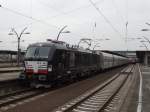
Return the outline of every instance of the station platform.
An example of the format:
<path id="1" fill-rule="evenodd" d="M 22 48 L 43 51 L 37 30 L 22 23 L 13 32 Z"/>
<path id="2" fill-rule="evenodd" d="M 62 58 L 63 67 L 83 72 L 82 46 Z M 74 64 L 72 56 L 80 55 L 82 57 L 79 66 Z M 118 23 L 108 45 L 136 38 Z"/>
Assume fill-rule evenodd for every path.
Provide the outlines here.
<path id="1" fill-rule="evenodd" d="M 23 70 L 23 68 L 21 67 L 5 67 L 3 68 L 4 67 L 0 68 L 0 73 L 4 73 L 13 72 L 18 72 Z"/>
<path id="2" fill-rule="evenodd" d="M 7 73 L 0 73 L 0 82 L 9 81 L 10 80 L 14 80 L 18 79 L 20 72 L 14 72 L 10 73 L 11 72 Z"/>
<path id="3" fill-rule="evenodd" d="M 0 68 L 9 67 L 17 67 L 18 66 L 17 63 L 0 63 Z"/>
<path id="4" fill-rule="evenodd" d="M 142 112 L 149 112 L 150 110 L 150 67 L 144 66 L 142 66 L 141 69 L 142 76 L 143 80 L 143 82 L 142 89 L 143 87 L 142 92 Z"/>
<path id="5" fill-rule="evenodd" d="M 0 82 L 8 81 L 13 80 L 14 80 L 18 79 L 20 72 L 24 69 L 21 67 L 6 67 L 4 68 L 0 68 Z"/>
<path id="6" fill-rule="evenodd" d="M 120 112 L 149 112 L 150 108 L 149 102 L 150 104 L 150 97 L 149 99 L 150 93 L 150 67 L 141 65 L 138 66 L 138 64 L 135 69 L 134 75 L 138 76 L 137 77 L 134 83 L 130 89 L 127 97 L 125 101 L 125 103 L 122 111 Z M 141 88 L 141 93 L 140 91 Z"/>

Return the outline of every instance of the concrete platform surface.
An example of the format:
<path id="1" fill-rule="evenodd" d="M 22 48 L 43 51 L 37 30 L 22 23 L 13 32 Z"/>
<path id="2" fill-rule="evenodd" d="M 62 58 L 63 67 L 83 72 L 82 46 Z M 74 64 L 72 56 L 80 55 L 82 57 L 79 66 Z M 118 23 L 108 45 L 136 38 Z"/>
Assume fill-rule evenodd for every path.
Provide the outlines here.
<path id="1" fill-rule="evenodd" d="M 137 75 L 138 76 L 135 82 L 135 85 L 134 83 L 129 91 L 129 94 L 126 100 L 125 106 L 123 110 L 120 112 L 150 112 L 150 67 L 145 66 L 141 65 L 140 64 L 140 68 L 142 81 L 143 82 L 142 85 L 141 92 L 142 90 L 141 95 L 143 97 L 139 97 L 140 83 L 140 74 L 138 66 L 136 66 L 135 70 L 136 68 L 136 70 L 134 74 L 135 75 Z M 141 103 L 139 99 L 141 98 Z"/>
<path id="2" fill-rule="evenodd" d="M 13 72 L 11 73 L 0 73 L 0 82 L 3 81 L 13 80 L 18 79 L 20 72 Z"/>
<path id="3" fill-rule="evenodd" d="M 50 112 L 55 106 L 55 109 L 58 105 L 62 105 L 65 101 L 66 102 L 66 95 L 65 97 L 66 93 L 68 96 L 71 95 L 70 99 L 74 95 L 73 97 L 77 96 L 77 92 L 75 92 L 75 89 L 81 89 L 80 91 L 83 90 L 89 86 L 89 84 L 93 84 L 90 82 L 95 82 L 96 79 L 101 79 L 102 77 L 102 75 L 99 76 L 99 78 L 92 78 L 95 80 L 90 79 L 86 79 L 88 80 L 88 83 L 80 84 L 79 83 L 82 83 L 82 81 L 80 82 L 76 84 L 73 84 L 69 86 L 63 88 L 57 89 L 48 93 L 49 94 L 41 98 L 33 100 L 33 101 L 26 103 L 22 104 L 24 105 L 19 105 L 11 109 L 8 109 L 7 112 L 29 112 L 33 111 L 40 112 Z M 136 66 L 133 75 L 136 75 L 137 77 L 134 82 L 129 91 L 128 95 L 124 104 L 124 108 L 119 112 L 138 112 L 137 109 L 139 100 L 140 74 L 139 69 L 137 64 Z M 143 79 L 142 94 L 142 109 L 140 112 L 150 112 L 150 75 L 150 67 L 143 66 L 141 65 L 140 67 L 142 79 Z M 62 102 L 61 100 L 60 100 L 57 99 L 62 99 Z M 31 107 L 34 107 L 32 110 Z M 16 76 L 17 78 L 17 75 L 13 75 Z M 67 98 L 67 99 L 68 100 L 70 98 Z M 83 81 L 84 82 L 86 82 L 87 81 Z M 64 99 L 65 99 L 64 102 L 63 99 Z M 74 89 L 72 89 L 73 87 Z M 40 106 L 37 106 L 38 105 Z"/>
<path id="4" fill-rule="evenodd" d="M 9 106 L 5 108 L 5 112 L 52 112 L 52 110 L 58 107 L 71 100 L 72 99 L 73 99 L 89 90 L 102 83 L 109 78 L 113 76 L 117 73 L 123 69 L 123 66 L 122 68 L 118 68 L 111 71 L 102 73 L 99 75 L 85 79 L 86 80 L 79 81 L 75 83 L 69 85 L 63 86 L 60 88 L 59 89 L 57 88 L 53 90 L 50 90 L 48 93 L 44 94 L 40 97 L 33 97 L 32 100 L 28 99 L 28 100 L 17 103 L 14 106 L 16 107 L 11 107 Z"/>
<path id="5" fill-rule="evenodd" d="M 142 94 L 143 92 L 142 101 L 142 112 L 150 112 L 150 67 L 142 66 L 141 69 L 141 71 L 143 79 L 143 85 Z"/>
<path id="6" fill-rule="evenodd" d="M 0 68 L 0 73 L 4 72 L 8 72 L 19 71 L 23 70 L 23 67 L 7 67 L 3 68 Z"/>

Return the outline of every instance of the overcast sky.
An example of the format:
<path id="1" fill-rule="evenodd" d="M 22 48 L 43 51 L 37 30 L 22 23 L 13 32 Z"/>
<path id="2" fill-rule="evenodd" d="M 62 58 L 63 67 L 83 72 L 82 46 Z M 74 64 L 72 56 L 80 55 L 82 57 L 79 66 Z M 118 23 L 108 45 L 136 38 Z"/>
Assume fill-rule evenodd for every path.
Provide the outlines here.
<path id="1" fill-rule="evenodd" d="M 17 50 L 17 40 L 16 36 L 11 36 L 7 33 L 11 32 L 11 28 L 15 28 L 15 29 L 19 34 L 23 28 L 27 27 L 26 32 L 32 33 L 28 35 L 22 35 L 21 40 L 24 40 L 24 42 L 21 42 L 21 47 L 26 48 L 30 44 L 36 42 L 42 42 L 49 38 L 52 39 L 56 39 L 58 33 L 63 26 L 68 25 L 65 29 L 70 31 L 72 33 L 64 34 L 60 34 L 60 40 L 64 41 L 71 44 L 77 44 L 81 38 L 101 39 L 106 38 L 111 39 L 107 41 L 101 41 L 99 45 L 96 49 L 111 50 L 143 50 L 147 48 L 138 46 L 142 45 L 139 39 L 129 39 L 132 38 L 138 38 L 144 36 L 148 37 L 150 40 L 150 31 L 142 32 L 141 29 L 146 28 L 150 28 L 145 22 L 150 22 L 150 0 L 92 0 L 92 3 L 94 3 L 95 7 L 91 4 L 90 0 L 0 0 L 0 5 L 2 6 L 0 9 L 0 41 L 4 41 L 0 43 L 0 51 L 5 49 L 10 50 Z M 127 44 L 125 43 L 126 25 L 128 21 L 128 31 L 127 35 L 128 39 Z M 145 43 L 149 48 L 150 49 L 149 43 Z"/>

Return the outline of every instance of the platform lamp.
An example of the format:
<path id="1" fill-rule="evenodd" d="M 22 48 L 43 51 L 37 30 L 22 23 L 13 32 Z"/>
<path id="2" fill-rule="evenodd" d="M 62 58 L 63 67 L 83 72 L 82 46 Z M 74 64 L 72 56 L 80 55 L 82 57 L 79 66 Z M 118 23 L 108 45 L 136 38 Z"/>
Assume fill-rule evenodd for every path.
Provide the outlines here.
<path id="1" fill-rule="evenodd" d="M 63 29 L 62 27 L 57 36 L 57 42 L 61 33 L 72 33 L 69 31 L 63 31 L 67 26 L 68 25 L 64 26 Z"/>
<path id="2" fill-rule="evenodd" d="M 20 40 L 23 34 L 30 34 L 30 32 L 26 32 L 24 31 L 28 28 L 26 26 L 21 32 L 19 35 L 16 30 L 14 29 L 16 28 L 11 28 L 11 32 L 7 34 L 10 35 L 16 35 L 18 44 L 17 59 L 17 63 L 19 66 L 20 62 Z"/>

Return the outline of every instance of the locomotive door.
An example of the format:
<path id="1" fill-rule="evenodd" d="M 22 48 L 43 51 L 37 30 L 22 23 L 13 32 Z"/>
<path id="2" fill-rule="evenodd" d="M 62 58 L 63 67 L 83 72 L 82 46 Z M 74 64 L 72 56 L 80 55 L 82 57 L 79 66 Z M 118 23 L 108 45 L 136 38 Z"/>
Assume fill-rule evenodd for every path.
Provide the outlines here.
<path id="1" fill-rule="evenodd" d="M 64 71 L 65 67 L 65 51 L 63 50 L 56 50 L 54 57 L 54 61 L 53 62 L 55 69 L 56 72 L 58 73 L 62 73 Z"/>

